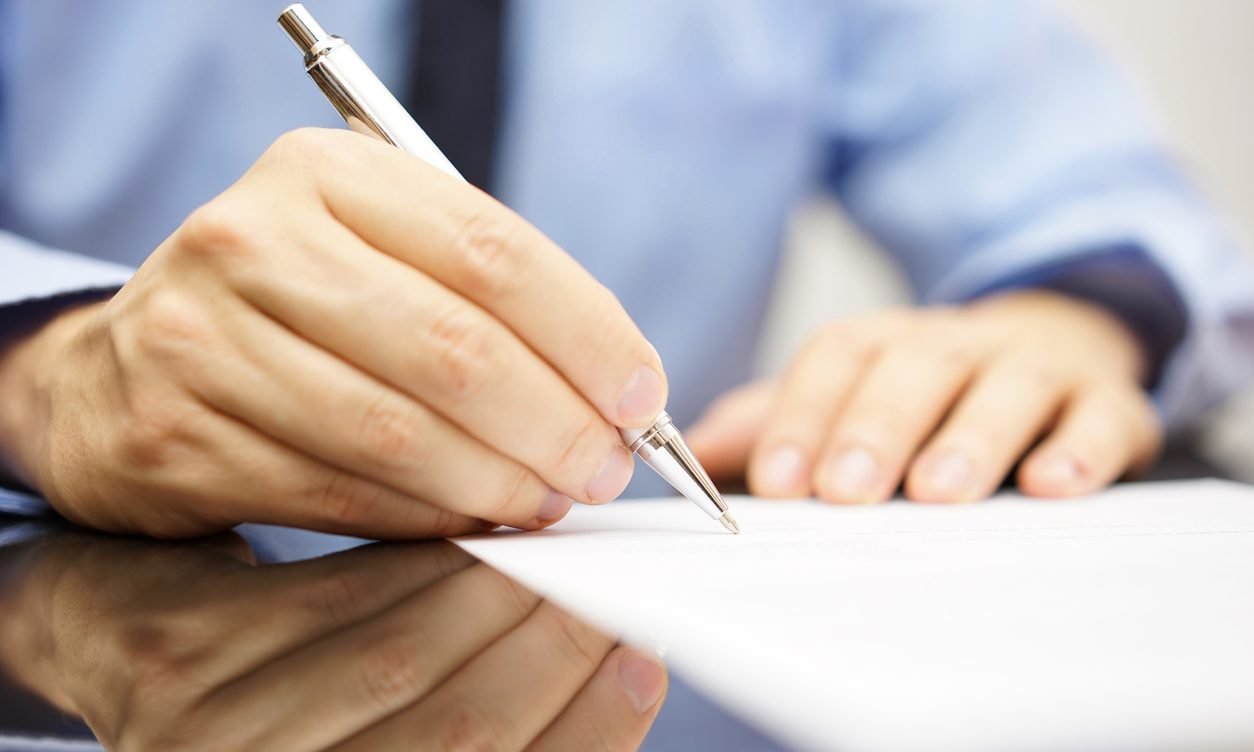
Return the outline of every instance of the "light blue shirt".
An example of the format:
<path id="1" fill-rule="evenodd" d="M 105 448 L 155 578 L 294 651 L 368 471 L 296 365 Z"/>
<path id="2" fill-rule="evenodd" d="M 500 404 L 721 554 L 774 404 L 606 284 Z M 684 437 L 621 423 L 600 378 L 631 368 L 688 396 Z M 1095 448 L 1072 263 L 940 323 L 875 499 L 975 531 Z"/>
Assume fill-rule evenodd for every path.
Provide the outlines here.
<path id="1" fill-rule="evenodd" d="M 715 394 L 746 379 L 778 261 L 782 227 L 798 199 L 822 187 L 835 192 L 853 218 L 897 258 L 922 302 L 962 301 L 985 291 L 1023 284 L 1077 285 L 1117 306 L 1168 313 L 1149 328 L 1173 321 L 1186 326 L 1154 395 L 1169 421 L 1186 420 L 1248 378 L 1254 346 L 1254 283 L 1244 261 L 1212 213 L 1172 165 L 1129 90 L 1106 59 L 1042 3 L 1017 0 L 515 0 L 509 3 L 506 110 L 497 195 L 564 246 L 617 294 L 662 354 L 672 385 L 671 412 L 686 425 Z M 279 134 L 302 125 L 342 126 L 273 22 L 282 4 L 249 0 L 0 0 L 0 305 L 76 290 L 117 286 L 190 212 L 232 183 Z M 395 91 L 404 90 L 411 9 L 397 0 L 306 1 L 325 26 L 348 39 Z M 652 741 L 677 748 L 755 748 L 767 743 L 733 722 L 706 723 L 697 739 L 671 724 L 697 702 L 676 683 Z M 35 509 L 32 499 L 0 494 L 0 509 Z M 0 308 L 0 325 L 21 310 Z"/>
<path id="2" fill-rule="evenodd" d="M 962 301 L 987 290 L 1076 279 L 1116 305 L 1149 308 L 1186 327 L 1154 394 L 1169 421 L 1186 420 L 1245 380 L 1250 372 L 1254 283 L 1243 259 L 1213 214 L 1172 165 L 1134 98 L 1107 59 L 1043 3 L 1021 0 L 686 0 L 516 0 L 508 5 L 506 106 L 497 195 L 541 228 L 616 293 L 661 353 L 672 384 L 672 413 L 683 426 L 717 393 L 747 379 L 779 257 L 782 227 L 798 199 L 822 187 L 835 192 L 854 219 L 897 258 L 922 302 Z M 0 0 L 0 304 L 121 282 L 196 207 L 230 185 L 280 133 L 303 125 L 342 126 L 274 22 L 280 4 L 248 0 Z M 323 25 L 347 38 L 394 91 L 405 89 L 412 8 L 397 0 L 308 1 Z"/>

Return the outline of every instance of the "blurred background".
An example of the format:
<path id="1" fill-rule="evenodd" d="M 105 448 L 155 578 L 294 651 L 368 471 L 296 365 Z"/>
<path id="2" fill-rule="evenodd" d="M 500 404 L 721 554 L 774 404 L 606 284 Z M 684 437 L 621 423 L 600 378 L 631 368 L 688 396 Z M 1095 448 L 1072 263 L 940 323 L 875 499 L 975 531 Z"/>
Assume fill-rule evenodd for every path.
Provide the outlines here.
<path id="1" fill-rule="evenodd" d="M 1243 248 L 1254 258 L 1254 56 L 1254 0 L 1056 0 L 1112 53 L 1138 88 L 1193 180 L 1220 210 Z M 836 316 L 909 301 L 907 290 L 892 262 L 849 224 L 831 198 L 817 196 L 795 216 L 771 315 L 760 350 L 758 368 L 763 374 L 779 370 L 816 324 Z M 1214 411 L 1187 441 L 1202 456 L 1230 476 L 1254 482 L 1254 387 Z"/>

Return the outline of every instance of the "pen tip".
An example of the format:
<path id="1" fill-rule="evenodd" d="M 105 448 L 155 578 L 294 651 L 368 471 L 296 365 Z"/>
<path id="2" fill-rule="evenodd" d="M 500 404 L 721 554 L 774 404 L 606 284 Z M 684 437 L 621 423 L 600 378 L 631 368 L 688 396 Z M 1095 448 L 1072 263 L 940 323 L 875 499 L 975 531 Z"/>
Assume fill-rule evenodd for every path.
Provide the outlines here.
<path id="1" fill-rule="evenodd" d="M 719 518 L 719 522 L 729 531 L 736 535 L 740 534 L 740 528 L 730 511 L 726 511 Z"/>

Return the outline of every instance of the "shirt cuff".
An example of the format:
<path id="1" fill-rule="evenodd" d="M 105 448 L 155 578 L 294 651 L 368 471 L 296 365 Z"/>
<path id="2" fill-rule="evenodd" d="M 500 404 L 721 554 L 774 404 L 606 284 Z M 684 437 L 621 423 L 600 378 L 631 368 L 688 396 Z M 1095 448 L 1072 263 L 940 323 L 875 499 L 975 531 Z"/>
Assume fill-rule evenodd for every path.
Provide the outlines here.
<path id="1" fill-rule="evenodd" d="M 1026 226 L 992 240 L 966 255 L 922 295 L 926 303 L 962 302 L 1033 279 L 1045 287 L 1056 279 L 1057 288 L 1103 305 L 1129 323 L 1152 357 L 1161 357 L 1151 394 L 1166 426 L 1173 431 L 1191 426 L 1204 412 L 1254 379 L 1254 267 L 1213 213 L 1187 190 L 1148 189 L 1071 201 Z"/>
<path id="2" fill-rule="evenodd" d="M 82 291 L 116 289 L 122 286 L 133 275 L 133 270 L 124 266 L 62 251 L 42 247 L 8 233 L 0 232 L 0 258 L 4 259 L 5 274 L 0 275 L 0 307 L 40 299 L 44 299 Z"/>
<path id="3" fill-rule="evenodd" d="M 1118 246 L 1113 248 L 1067 256 L 1061 260 L 1026 270 L 975 292 L 971 299 L 1017 289 L 1042 289 L 1055 291 L 1099 306 L 1120 319 L 1136 338 L 1146 361 L 1146 386 L 1152 393 L 1160 386 L 1163 369 L 1185 339 L 1190 325 L 1188 307 L 1175 285 L 1163 270 L 1139 246 Z"/>
<path id="4" fill-rule="evenodd" d="M 0 514 L 14 515 L 24 517 L 40 516 L 52 513 L 51 507 L 42 499 L 34 495 L 4 488 L 0 488 Z"/>

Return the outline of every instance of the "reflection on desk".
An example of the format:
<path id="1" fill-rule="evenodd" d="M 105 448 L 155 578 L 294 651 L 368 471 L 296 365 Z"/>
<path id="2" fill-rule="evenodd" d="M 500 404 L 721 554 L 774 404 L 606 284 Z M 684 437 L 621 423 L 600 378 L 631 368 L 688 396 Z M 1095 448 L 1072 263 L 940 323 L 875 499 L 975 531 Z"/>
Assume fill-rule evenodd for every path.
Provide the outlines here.
<path id="1" fill-rule="evenodd" d="M 403 749 L 421 739 L 442 740 L 452 748 L 492 746 L 562 749 L 589 748 L 601 734 L 625 750 L 640 745 L 666 686 L 655 661 L 578 621 L 446 542 L 364 545 L 318 558 L 282 564 L 258 564 L 259 551 L 234 532 L 186 544 L 111 537 L 54 524 L 0 550 L 0 730 L 5 750 L 38 738 L 88 742 L 96 736 L 109 748 L 168 750 L 210 746 L 216 749 Z M 621 676 L 634 676 L 642 697 L 626 694 Z"/>

